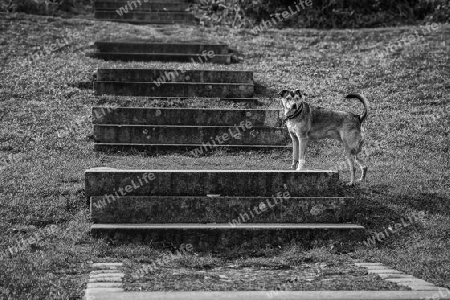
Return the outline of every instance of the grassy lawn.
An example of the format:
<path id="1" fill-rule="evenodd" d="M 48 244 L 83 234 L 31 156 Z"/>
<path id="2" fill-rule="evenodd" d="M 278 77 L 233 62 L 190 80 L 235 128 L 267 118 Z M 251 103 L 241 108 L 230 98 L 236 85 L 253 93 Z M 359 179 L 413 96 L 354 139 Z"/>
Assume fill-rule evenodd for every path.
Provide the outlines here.
<path id="1" fill-rule="evenodd" d="M 186 152 L 129 155 L 97 153 L 93 151 L 90 111 L 94 105 L 221 107 L 246 107 L 246 104 L 193 99 L 173 102 L 131 98 L 95 97 L 87 84 L 97 67 L 153 67 L 178 68 L 179 63 L 113 63 L 84 57 L 90 42 L 102 39 L 135 39 L 159 41 L 226 41 L 245 59 L 241 64 L 228 66 L 189 64 L 191 68 L 254 70 L 257 87 L 258 107 L 280 108 L 278 101 L 271 101 L 276 92 L 285 88 L 299 88 L 308 93 L 308 103 L 337 109 L 361 112 L 360 102 L 342 99 L 348 92 L 361 92 L 367 96 L 371 105 L 366 125 L 368 181 L 351 191 L 363 199 L 355 219 L 373 234 L 381 232 L 403 219 L 413 216 L 419 221 L 369 246 L 361 244 L 349 249 L 331 245 L 310 249 L 295 244 L 269 251 L 235 252 L 216 254 L 195 253 L 180 257 L 161 271 L 156 278 L 162 279 L 172 266 L 188 272 L 213 270 L 212 279 L 221 280 L 219 267 L 233 265 L 239 268 L 267 269 L 266 276 L 271 279 L 277 266 L 287 266 L 304 271 L 314 265 L 323 265 L 316 282 L 324 282 L 334 274 L 344 274 L 348 280 L 320 285 L 324 288 L 359 289 L 372 285 L 374 289 L 399 289 L 380 281 L 351 266 L 353 260 L 380 262 L 450 289 L 450 197 L 449 128 L 450 86 L 449 39 L 444 47 L 437 43 L 450 36 L 450 25 L 439 25 L 437 29 L 422 35 L 424 39 L 380 56 L 376 55 L 402 35 L 414 32 L 418 27 L 326 31 L 290 29 L 271 30 L 254 37 L 249 30 L 173 26 L 168 28 L 101 22 L 85 19 L 66 19 L 12 14 L 2 16 L 0 44 L 0 299 L 79 299 L 85 287 L 90 261 L 125 261 L 129 276 L 133 268 L 150 262 L 168 251 L 139 245 L 112 245 L 110 241 L 93 239 L 89 234 L 90 219 L 84 196 L 84 170 L 93 167 L 176 169 L 286 169 L 290 164 L 290 151 L 214 152 L 198 159 Z M 308 149 L 307 168 L 339 168 L 344 159 L 341 149 L 335 142 L 319 142 Z M 68 44 L 29 65 L 20 65 L 23 60 L 41 47 L 54 45 L 67 36 Z M 130 289 L 139 289 L 138 281 L 145 287 L 156 276 L 148 276 L 135 282 L 127 277 Z M 322 288 L 301 283 L 290 285 L 291 289 Z M 184 289 L 170 284 L 154 286 L 155 289 Z M 353 275 L 365 279 L 352 287 Z M 349 180 L 348 170 L 342 170 L 342 180 Z M 235 283 L 225 283 L 223 289 L 232 289 Z M 12 256 L 7 250 L 12 247 L 18 248 Z M 288 268 L 284 277 L 288 281 L 291 275 Z M 192 288 L 209 288 L 206 283 Z M 257 285 L 254 281 L 247 289 L 254 289 Z"/>

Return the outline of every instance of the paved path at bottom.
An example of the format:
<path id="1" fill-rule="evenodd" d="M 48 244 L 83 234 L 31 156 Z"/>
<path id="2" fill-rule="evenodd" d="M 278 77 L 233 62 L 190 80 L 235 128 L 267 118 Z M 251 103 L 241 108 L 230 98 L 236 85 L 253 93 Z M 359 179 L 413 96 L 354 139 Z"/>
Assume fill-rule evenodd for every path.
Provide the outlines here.
<path id="1" fill-rule="evenodd" d="M 121 269 L 123 265 L 122 263 L 95 263 L 91 265 L 92 269 L 93 269 L 90 274 L 89 280 L 85 294 L 84 300 L 89 300 L 108 299 L 104 297 L 111 297 L 108 295 L 116 295 L 120 294 L 124 292 L 122 281 L 123 277 L 125 276 Z"/>
<path id="2" fill-rule="evenodd" d="M 122 263 L 96 263 L 92 265 L 93 269 L 90 276 L 84 299 L 87 300 L 239 300 L 243 299 L 248 300 L 274 299 L 293 300 L 317 300 L 321 299 L 334 300 L 428 300 L 443 299 L 450 300 L 450 290 L 438 287 L 433 284 L 396 270 L 387 267 L 380 263 L 356 263 L 357 266 L 368 268 L 369 273 L 377 274 L 384 279 L 398 284 L 410 287 L 413 291 L 218 291 L 208 292 L 204 291 L 150 292 L 126 292 L 123 288 L 122 280 L 125 275 L 121 270 Z"/>
<path id="3" fill-rule="evenodd" d="M 205 292 L 114 292 L 110 293 L 106 292 L 97 292 L 91 293 L 91 300 L 262 300 L 267 299 L 300 300 L 317 300 L 321 299 L 334 300 L 399 300 L 450 299 L 450 292 L 446 289 L 439 291 L 281 291 L 270 297 L 268 291 L 249 291 Z"/>
<path id="4" fill-rule="evenodd" d="M 444 295 L 450 296 L 450 291 L 446 290 L 448 289 L 438 287 L 433 284 L 426 281 L 404 273 L 400 271 L 387 267 L 380 263 L 356 263 L 356 266 L 360 267 L 364 267 L 368 269 L 368 274 L 375 274 L 379 276 L 384 280 L 408 287 L 415 291 L 446 291 Z"/>

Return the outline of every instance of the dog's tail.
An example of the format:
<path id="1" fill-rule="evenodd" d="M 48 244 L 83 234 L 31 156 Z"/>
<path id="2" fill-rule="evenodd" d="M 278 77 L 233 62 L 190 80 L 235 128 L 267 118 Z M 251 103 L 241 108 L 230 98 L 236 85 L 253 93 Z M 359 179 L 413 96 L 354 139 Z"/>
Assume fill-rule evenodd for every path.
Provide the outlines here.
<path id="1" fill-rule="evenodd" d="M 363 114 L 359 117 L 361 123 L 367 118 L 368 112 L 368 107 L 369 107 L 367 98 L 366 98 L 362 95 L 358 94 L 354 93 L 356 94 L 349 94 L 345 97 L 348 98 L 356 98 L 362 102 L 364 106 L 364 110 Z"/>

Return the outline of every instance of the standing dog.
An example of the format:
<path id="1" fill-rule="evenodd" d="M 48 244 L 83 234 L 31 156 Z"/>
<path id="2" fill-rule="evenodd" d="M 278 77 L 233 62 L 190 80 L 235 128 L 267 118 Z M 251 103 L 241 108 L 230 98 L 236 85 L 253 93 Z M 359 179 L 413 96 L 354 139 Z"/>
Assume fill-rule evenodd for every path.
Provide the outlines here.
<path id="1" fill-rule="evenodd" d="M 282 98 L 282 104 L 285 112 L 286 120 L 286 124 L 293 143 L 293 158 L 292 169 L 302 170 L 306 161 L 305 160 L 306 150 L 309 142 L 311 141 L 329 138 L 342 142 L 350 169 L 351 176 L 350 185 L 354 185 L 355 172 L 354 161 L 356 161 L 360 168 L 362 173 L 359 181 L 365 180 L 367 168 L 362 160 L 357 157 L 363 144 L 363 135 L 361 131 L 361 125 L 367 116 L 368 102 L 364 96 L 357 94 L 349 94 L 345 98 L 355 98 L 361 101 L 364 106 L 364 113 L 360 116 L 348 112 L 336 111 L 310 105 L 302 100 L 304 94 L 299 90 L 283 90 L 279 94 Z"/>

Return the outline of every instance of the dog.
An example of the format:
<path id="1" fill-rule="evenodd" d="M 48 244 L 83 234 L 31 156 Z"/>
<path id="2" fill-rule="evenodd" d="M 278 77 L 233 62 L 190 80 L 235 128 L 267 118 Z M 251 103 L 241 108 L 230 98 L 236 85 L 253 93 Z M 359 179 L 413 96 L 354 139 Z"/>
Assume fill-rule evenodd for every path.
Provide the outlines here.
<path id="1" fill-rule="evenodd" d="M 351 177 L 349 185 L 353 185 L 355 181 L 355 170 L 354 161 L 358 164 L 361 170 L 361 176 L 358 181 L 363 181 L 366 177 L 368 169 L 363 160 L 357 157 L 363 145 L 364 139 L 361 126 L 368 115 L 368 101 L 363 95 L 357 94 L 348 94 L 345 98 L 355 98 L 362 102 L 364 109 L 363 114 L 359 116 L 349 112 L 335 111 L 310 105 L 306 102 L 302 101 L 305 95 L 298 89 L 296 90 L 284 90 L 279 93 L 284 110 L 285 116 L 285 122 L 292 140 L 293 146 L 293 156 L 291 168 L 298 171 L 304 169 L 306 150 L 309 142 L 322 139 L 334 139 L 339 141 L 343 144 L 347 161 L 350 168 Z"/>

